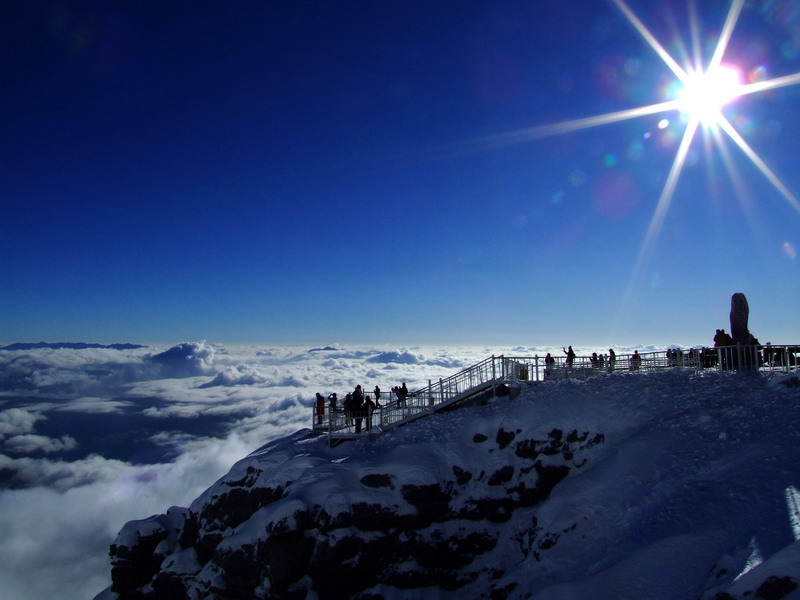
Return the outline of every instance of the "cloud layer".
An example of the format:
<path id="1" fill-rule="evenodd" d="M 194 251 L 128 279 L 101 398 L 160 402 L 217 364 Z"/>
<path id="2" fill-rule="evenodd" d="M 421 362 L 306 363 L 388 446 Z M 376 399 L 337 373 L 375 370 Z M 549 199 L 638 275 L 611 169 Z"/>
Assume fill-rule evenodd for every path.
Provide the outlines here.
<path id="1" fill-rule="evenodd" d="M 274 438 L 310 426 L 315 392 L 344 394 L 359 384 L 370 390 L 377 384 L 386 391 L 405 380 L 412 391 L 494 354 L 531 356 L 561 349 L 528 347 L 502 348 L 435 348 L 339 347 L 302 348 L 214 345 L 201 341 L 180 343 L 169 348 L 34 348 L 0 351 L 0 578 L 9 597 L 57 597 L 67 600 L 89 598 L 109 584 L 108 546 L 125 521 L 165 511 L 170 505 L 186 505 L 246 454 Z"/>

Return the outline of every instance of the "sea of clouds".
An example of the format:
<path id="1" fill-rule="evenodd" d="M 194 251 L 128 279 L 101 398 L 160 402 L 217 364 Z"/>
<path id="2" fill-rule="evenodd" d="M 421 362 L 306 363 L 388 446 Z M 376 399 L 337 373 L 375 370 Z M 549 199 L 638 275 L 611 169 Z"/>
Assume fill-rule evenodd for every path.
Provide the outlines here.
<path id="1" fill-rule="evenodd" d="M 202 342 L 186 342 L 168 348 L 48 347 L 0 350 L 0 578 L 6 598 L 58 597 L 65 600 L 90 598 L 111 583 L 107 548 L 126 521 L 164 512 L 172 505 L 185 506 L 228 470 L 232 464 L 268 441 L 310 426 L 316 392 L 345 394 L 359 384 L 370 392 L 378 384 L 384 392 L 405 381 L 412 391 L 492 355 L 543 356 L 548 350 L 561 354 L 561 348 L 529 347 L 487 347 L 409 348 L 328 346 L 315 348 L 219 345 Z M 574 347 L 579 355 L 607 349 Z M 618 354 L 634 349 L 617 347 Z M 657 348 L 637 346 L 640 352 Z"/>

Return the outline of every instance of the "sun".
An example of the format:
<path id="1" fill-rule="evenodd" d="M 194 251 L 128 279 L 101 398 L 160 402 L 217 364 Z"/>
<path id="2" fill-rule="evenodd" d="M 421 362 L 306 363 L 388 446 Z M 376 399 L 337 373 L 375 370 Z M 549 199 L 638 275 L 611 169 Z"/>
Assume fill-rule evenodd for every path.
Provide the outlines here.
<path id="1" fill-rule="evenodd" d="M 619 308 L 621 315 L 633 294 L 634 285 L 656 242 L 697 133 L 701 127 L 709 133 L 712 144 L 706 146 L 709 153 L 712 146 L 718 147 L 726 168 L 734 180 L 736 175 L 724 142 L 725 135 L 736 145 L 794 210 L 800 213 L 800 201 L 787 187 L 748 143 L 734 125 L 723 113 L 724 108 L 742 96 L 789 86 L 800 84 L 800 72 L 769 79 L 743 83 L 741 72 L 735 66 L 723 64 L 722 61 L 746 0 L 732 0 L 710 59 L 704 65 L 698 54 L 694 65 L 682 65 L 674 58 L 623 0 L 611 0 L 635 30 L 658 56 L 675 77 L 673 84 L 667 87 L 678 91 L 661 102 L 516 131 L 480 140 L 480 144 L 517 143 L 620 122 L 632 119 L 677 111 L 686 116 L 684 129 L 673 161 L 648 226 Z M 699 31 L 696 26 L 692 28 L 694 47 L 700 47 Z M 662 120 L 666 127 L 670 121 Z"/>
<path id="2" fill-rule="evenodd" d="M 686 79 L 678 95 L 678 109 L 690 118 L 706 126 L 712 126 L 720 123 L 723 107 L 742 94 L 741 73 L 735 66 L 720 65 L 705 72 L 700 70 L 687 73 Z"/>

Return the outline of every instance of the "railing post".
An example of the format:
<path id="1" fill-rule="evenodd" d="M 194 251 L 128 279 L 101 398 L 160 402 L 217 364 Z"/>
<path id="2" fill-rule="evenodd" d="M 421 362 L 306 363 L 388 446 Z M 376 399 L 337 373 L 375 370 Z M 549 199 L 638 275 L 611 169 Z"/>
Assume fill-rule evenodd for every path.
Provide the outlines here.
<path id="1" fill-rule="evenodd" d="M 496 372 L 495 357 L 496 356 L 492 355 L 492 386 L 493 396 L 496 396 Z"/>

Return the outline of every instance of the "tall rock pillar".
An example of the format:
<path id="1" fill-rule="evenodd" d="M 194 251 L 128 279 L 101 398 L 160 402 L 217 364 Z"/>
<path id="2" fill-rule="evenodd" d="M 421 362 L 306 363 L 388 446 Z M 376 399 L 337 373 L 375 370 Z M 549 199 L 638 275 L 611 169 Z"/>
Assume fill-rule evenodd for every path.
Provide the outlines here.
<path id="1" fill-rule="evenodd" d="M 743 293 L 734 293 L 731 300 L 730 323 L 731 333 L 734 343 L 738 344 L 747 345 L 751 343 L 751 336 L 748 329 L 749 309 L 747 299 Z"/>

